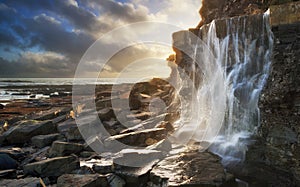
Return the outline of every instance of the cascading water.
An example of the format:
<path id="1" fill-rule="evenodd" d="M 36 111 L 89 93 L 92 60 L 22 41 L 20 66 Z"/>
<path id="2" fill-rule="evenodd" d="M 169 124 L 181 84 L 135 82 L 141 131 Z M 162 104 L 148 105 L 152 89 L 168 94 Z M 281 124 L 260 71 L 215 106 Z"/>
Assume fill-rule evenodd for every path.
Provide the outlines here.
<path id="1" fill-rule="evenodd" d="M 223 158 L 224 165 L 232 161 L 242 161 L 245 157 L 245 153 L 250 142 L 250 137 L 255 133 L 260 122 L 260 118 L 258 105 L 259 97 L 269 73 L 271 62 L 271 55 L 273 44 L 273 36 L 269 24 L 269 13 L 263 15 L 255 15 L 239 17 L 235 17 L 230 19 L 213 21 L 212 23 L 201 30 L 199 36 L 204 43 L 192 41 L 191 37 L 189 37 L 190 46 L 194 50 L 193 54 L 189 52 L 196 61 L 186 66 L 184 71 L 189 73 L 190 80 L 181 76 L 182 80 L 182 90 L 186 90 L 192 86 L 187 86 L 189 82 L 193 82 L 191 92 L 190 97 L 184 96 L 182 100 L 185 102 L 189 102 L 187 111 L 182 111 L 182 119 L 178 122 L 183 124 L 175 133 L 175 137 L 182 143 L 185 136 L 200 142 L 211 142 L 210 150 Z M 218 125 L 223 127 L 220 132 L 216 129 Z M 205 45 L 209 50 L 203 48 Z"/>

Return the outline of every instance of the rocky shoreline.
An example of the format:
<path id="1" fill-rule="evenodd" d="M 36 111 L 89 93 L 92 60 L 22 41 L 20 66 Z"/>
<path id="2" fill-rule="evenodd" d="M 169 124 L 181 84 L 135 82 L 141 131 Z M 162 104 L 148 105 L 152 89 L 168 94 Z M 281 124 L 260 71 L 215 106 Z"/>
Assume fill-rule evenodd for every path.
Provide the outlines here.
<path id="1" fill-rule="evenodd" d="M 111 85 L 104 85 L 96 87 L 96 96 L 95 101 L 98 115 L 110 136 L 102 141 L 108 142 L 116 140 L 130 146 L 138 146 L 140 149 L 126 149 L 116 152 L 108 152 L 98 153 L 91 149 L 93 143 L 87 144 L 78 129 L 75 119 L 90 114 L 85 106 L 79 111 L 73 111 L 71 107 L 71 97 L 66 95 L 35 100 L 20 100 L 16 102 L 12 102 L 0 110 L 1 114 L 13 110 L 21 111 L 0 117 L 5 122 L 2 126 L 2 133 L 0 137 L 0 186 L 107 186 L 154 186 L 232 186 L 237 185 L 234 176 L 225 172 L 219 157 L 208 152 L 199 153 L 197 145 L 186 147 L 171 144 L 167 137 L 174 129 L 172 123 L 179 115 L 174 108 L 179 106 L 173 104 L 174 94 L 174 88 L 165 81 L 160 79 L 154 79 L 149 82 L 141 83 L 135 85 L 123 84 L 116 89 L 120 92 L 117 98 L 112 97 Z M 126 127 L 118 120 L 116 115 L 121 115 L 118 108 L 113 108 L 111 103 L 112 99 L 130 100 L 131 114 L 122 113 L 128 123 Z M 165 104 L 165 109 L 153 104 L 154 98 L 160 98 Z M 131 160 L 135 158 L 134 162 L 140 162 L 140 167 L 126 166 Z M 131 86 L 133 86 L 132 92 L 121 92 Z M 36 105 L 32 103 L 49 103 L 46 105 Z"/>

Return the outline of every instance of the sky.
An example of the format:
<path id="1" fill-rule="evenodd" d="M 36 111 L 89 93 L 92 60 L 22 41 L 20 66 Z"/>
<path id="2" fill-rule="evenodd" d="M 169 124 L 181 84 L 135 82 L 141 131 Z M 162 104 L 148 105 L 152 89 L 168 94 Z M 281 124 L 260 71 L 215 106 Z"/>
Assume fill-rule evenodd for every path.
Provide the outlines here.
<path id="1" fill-rule="evenodd" d="M 201 4 L 201 0 L 86 0 L 0 0 L 0 77 L 31 78 L 43 77 L 46 78 L 72 78 L 83 56 L 90 47 L 100 38 L 107 35 L 115 30 L 119 31 L 118 37 L 112 37 L 108 46 L 118 45 L 125 38 L 130 40 L 130 36 L 138 34 L 133 31 L 121 33 L 120 27 L 128 27 L 129 24 L 152 21 L 171 24 L 184 29 L 196 27 L 200 20 L 199 11 Z M 100 73 L 102 77 L 112 77 L 117 76 L 122 72 L 129 76 L 144 76 L 154 74 L 161 75 L 169 73 L 169 69 L 165 60 L 171 52 L 171 46 L 156 46 L 158 44 L 145 45 L 137 44 L 137 45 L 125 48 L 117 52 L 113 57 L 109 59 L 105 66 Z M 97 64 L 87 64 L 84 70 L 86 71 L 84 76 L 99 74 Z M 141 33 L 150 32 L 148 27 L 137 29 Z M 169 37 L 171 45 L 171 33 L 165 33 L 162 37 Z"/>

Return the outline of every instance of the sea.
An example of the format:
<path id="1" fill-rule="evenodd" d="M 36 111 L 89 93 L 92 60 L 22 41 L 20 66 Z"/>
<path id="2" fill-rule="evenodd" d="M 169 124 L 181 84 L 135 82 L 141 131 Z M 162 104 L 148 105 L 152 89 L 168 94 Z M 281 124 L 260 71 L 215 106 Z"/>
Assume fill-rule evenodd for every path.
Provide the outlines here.
<path id="1" fill-rule="evenodd" d="M 95 82 L 95 78 L 82 78 L 78 79 L 70 78 L 0 78 L 0 88 L 6 87 L 19 86 L 32 86 L 37 85 L 35 86 L 42 85 L 70 85 L 77 84 L 81 85 L 92 84 L 114 84 L 131 83 L 138 82 L 141 80 L 137 78 L 124 78 L 120 79 L 116 78 L 98 78 Z M 143 81 L 145 81 L 144 78 Z"/>
<path id="2" fill-rule="evenodd" d="M 0 104 L 5 105 L 14 100 L 35 99 L 48 98 L 52 95 L 53 96 L 61 94 L 68 94 L 67 92 L 63 93 L 60 93 L 54 90 L 52 93 L 45 94 L 45 93 L 38 94 L 34 93 L 34 94 L 29 90 L 23 88 L 29 87 L 33 88 L 37 88 L 51 86 L 56 86 L 88 85 L 94 84 L 95 85 L 119 84 L 130 83 L 135 83 L 144 81 L 148 81 L 144 79 L 132 78 L 124 78 L 120 79 L 116 78 L 98 78 L 96 81 L 95 78 L 82 78 L 78 79 L 70 78 L 0 78 Z"/>

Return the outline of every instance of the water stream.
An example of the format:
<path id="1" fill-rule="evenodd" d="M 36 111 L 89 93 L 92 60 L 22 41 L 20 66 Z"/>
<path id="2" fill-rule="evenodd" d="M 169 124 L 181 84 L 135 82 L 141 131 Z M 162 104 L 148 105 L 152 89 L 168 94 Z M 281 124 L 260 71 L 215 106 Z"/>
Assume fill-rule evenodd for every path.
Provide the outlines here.
<path id="1" fill-rule="evenodd" d="M 187 110 L 182 111 L 180 123 L 183 124 L 175 133 L 175 137 L 183 143 L 191 139 L 210 146 L 211 151 L 221 156 L 225 165 L 233 161 L 240 161 L 244 160 L 247 147 L 251 142 L 251 136 L 255 134 L 260 124 L 260 114 L 258 104 L 260 95 L 268 77 L 271 64 L 271 55 L 273 44 L 273 36 L 269 24 L 269 16 L 268 12 L 263 15 L 236 17 L 220 21 L 214 21 L 204 29 L 201 38 L 201 42 L 195 42 L 191 41 L 194 51 L 192 55 L 194 59 L 193 64 L 189 65 L 190 80 L 184 80 L 187 78 L 182 78 L 182 91 L 186 90 L 192 86 L 187 82 L 193 82 L 192 88 L 189 94 L 183 96 L 183 102 L 190 102 L 186 106 Z M 204 45 L 209 49 L 203 49 Z"/>

